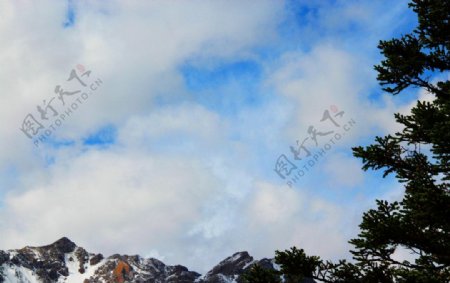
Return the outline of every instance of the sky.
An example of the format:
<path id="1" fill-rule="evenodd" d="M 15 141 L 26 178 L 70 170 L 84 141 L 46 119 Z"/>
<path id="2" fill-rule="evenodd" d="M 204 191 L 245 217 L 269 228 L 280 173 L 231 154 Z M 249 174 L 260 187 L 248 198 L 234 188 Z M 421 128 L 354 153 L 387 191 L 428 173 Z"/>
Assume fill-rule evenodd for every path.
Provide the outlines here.
<path id="1" fill-rule="evenodd" d="M 352 156 L 351 147 L 370 144 L 374 138 L 400 129 L 392 117 L 395 112 L 407 113 L 416 99 L 427 99 L 427 94 L 414 88 L 394 97 L 381 91 L 373 66 L 383 59 L 377 47 L 379 40 L 397 37 L 412 30 L 416 24 L 415 16 L 404 1 L 333 0 L 313 1 L 55 1 L 0 1 L 0 119 L 0 250 L 49 244 L 64 236 L 91 252 L 109 255 L 116 253 L 155 257 L 169 264 L 181 264 L 203 273 L 234 252 L 246 250 L 256 258 L 273 257 L 274 251 L 296 246 L 326 259 L 350 258 L 348 240 L 357 235 L 362 213 L 375 205 L 375 199 L 395 200 L 402 197 L 403 187 L 392 177 L 382 178 L 382 172 L 361 171 L 362 161 Z"/>

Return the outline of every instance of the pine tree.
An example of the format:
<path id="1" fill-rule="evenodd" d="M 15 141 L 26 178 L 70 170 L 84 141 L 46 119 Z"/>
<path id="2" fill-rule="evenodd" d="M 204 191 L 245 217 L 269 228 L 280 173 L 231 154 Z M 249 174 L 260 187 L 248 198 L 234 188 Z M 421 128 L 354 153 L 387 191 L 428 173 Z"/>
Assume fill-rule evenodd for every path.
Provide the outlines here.
<path id="1" fill-rule="evenodd" d="M 411 88 L 424 89 L 431 98 L 429 102 L 417 102 L 409 115 L 395 114 L 395 120 L 403 126 L 403 130 L 384 137 L 377 137 L 374 144 L 364 147 L 353 148 L 354 155 L 362 160 L 364 170 L 384 170 L 384 177 L 392 173 L 404 184 L 405 192 L 403 200 L 391 203 L 384 200 L 376 200 L 377 207 L 364 213 L 358 237 L 351 240 L 354 262 L 341 261 L 337 263 L 325 262 L 317 257 L 300 256 L 284 251 L 286 256 L 280 266 L 284 277 L 303 275 L 304 266 L 311 263 L 315 266 L 309 276 L 324 282 L 450 282 L 450 83 L 448 79 L 450 64 L 450 0 L 413 0 L 409 5 L 418 16 L 418 25 L 416 29 L 402 37 L 380 42 L 379 47 L 385 58 L 375 69 L 378 73 L 378 80 L 386 92 L 397 95 Z M 412 262 L 406 261 L 398 262 L 391 257 L 397 248 L 404 248 L 415 254 L 417 258 Z"/>
<path id="2" fill-rule="evenodd" d="M 354 155 L 362 159 L 364 164 L 363 169 L 384 169 L 384 176 L 392 173 L 404 184 L 405 192 L 403 200 L 398 202 L 377 201 L 377 208 L 365 213 L 360 227 L 361 231 L 357 239 L 349 241 L 355 246 L 354 257 L 360 264 L 377 263 L 392 278 L 405 282 L 444 282 L 450 280 L 450 193 L 449 188 L 450 174 L 450 97 L 448 75 L 450 67 L 450 1 L 415 0 L 409 5 L 417 13 L 419 25 L 412 33 L 387 41 L 381 41 L 379 47 L 386 58 L 376 67 L 379 81 L 385 91 L 396 95 L 411 87 L 424 89 L 433 100 L 429 102 L 418 102 L 409 115 L 394 114 L 396 121 L 403 125 L 403 130 L 395 134 L 376 138 L 376 143 L 365 148 L 361 147 L 354 148 Z M 417 255 L 415 262 L 397 262 L 390 257 L 398 247 L 406 248 Z M 445 78 L 434 82 L 430 80 L 431 76 Z"/>
<path id="3" fill-rule="evenodd" d="M 256 264 L 251 267 L 249 271 L 243 275 L 243 281 L 247 283 L 249 282 L 254 283 L 281 283 L 280 274 L 280 273 L 275 270 L 264 268 L 257 264 Z"/>

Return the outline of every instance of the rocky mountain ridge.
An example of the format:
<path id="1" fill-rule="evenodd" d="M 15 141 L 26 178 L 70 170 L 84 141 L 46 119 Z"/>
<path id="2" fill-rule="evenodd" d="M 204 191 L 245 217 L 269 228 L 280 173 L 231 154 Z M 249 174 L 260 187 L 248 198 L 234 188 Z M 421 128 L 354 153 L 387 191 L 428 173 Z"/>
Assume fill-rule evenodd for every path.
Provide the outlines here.
<path id="1" fill-rule="evenodd" d="M 239 252 L 223 260 L 203 276 L 198 273 L 180 265 L 170 266 L 155 258 L 143 258 L 137 255 L 132 256 L 115 254 L 106 258 L 101 254 L 93 254 L 78 246 L 69 239 L 64 237 L 50 245 L 39 247 L 26 247 L 21 249 L 5 251 L 0 251 L 0 282 L 5 283 L 113 283 L 138 282 L 161 283 L 165 282 L 182 283 L 243 283 L 242 274 L 255 264 L 259 264 L 267 268 L 275 268 L 273 260 L 269 259 L 254 260 L 247 252 Z"/>

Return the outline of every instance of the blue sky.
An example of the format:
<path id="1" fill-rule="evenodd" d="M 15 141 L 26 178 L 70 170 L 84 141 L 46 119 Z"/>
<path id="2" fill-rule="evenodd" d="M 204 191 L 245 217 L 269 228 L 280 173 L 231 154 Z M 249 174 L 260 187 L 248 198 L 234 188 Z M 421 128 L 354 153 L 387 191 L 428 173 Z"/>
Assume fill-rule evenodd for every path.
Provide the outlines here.
<path id="1" fill-rule="evenodd" d="M 0 113 L 4 122 L 0 131 L 2 150 L 0 157 L 0 249 L 46 244 L 65 236 L 94 252 L 156 255 L 169 264 L 179 263 L 202 272 L 235 251 L 247 250 L 256 257 L 273 257 L 273 251 L 295 245 L 326 258 L 349 258 L 347 239 L 356 235 L 361 213 L 373 205 L 376 198 L 395 199 L 401 196 L 402 188 L 392 176 L 382 179 L 382 172 L 362 172 L 360 161 L 352 157 L 351 147 L 370 144 L 375 137 L 398 130 L 393 118 L 395 112 L 407 113 L 416 98 L 427 99 L 426 94 L 414 89 L 395 97 L 385 94 L 378 85 L 373 67 L 382 59 L 377 46 L 379 40 L 400 36 L 414 28 L 416 20 L 405 1 L 335 1 L 177 1 L 127 2 L 43 1 L 39 4 L 8 2 L 0 3 L 0 36 L 11 44 L 1 46 L 0 62 L 9 69 L 0 71 L 0 89 L 5 102 Z M 342 124 L 352 119 L 357 123 L 291 187 L 274 172 L 276 160 L 282 153 L 299 168 L 305 164 L 293 159 L 290 147 L 309 136 L 307 129 L 311 126 L 322 132 L 342 130 L 320 121 L 325 110 L 335 113 L 333 109 L 343 110 Z M 57 126 L 45 140 L 34 145 L 38 135 L 30 139 L 19 130 L 27 113 L 39 117 L 37 106 L 53 97 L 56 84 L 70 91 L 78 87 L 87 93 L 85 97 L 66 96 L 77 108 Z M 87 83 L 85 88 L 68 79 L 72 68 Z M 56 97 L 53 105 L 59 116 L 67 110 Z M 88 88 L 99 78 L 102 82 L 95 90 Z M 309 141 L 308 146 L 314 153 L 320 149 Z M 329 141 L 319 135 L 320 147 Z M 41 133 L 49 128 L 50 119 Z"/>

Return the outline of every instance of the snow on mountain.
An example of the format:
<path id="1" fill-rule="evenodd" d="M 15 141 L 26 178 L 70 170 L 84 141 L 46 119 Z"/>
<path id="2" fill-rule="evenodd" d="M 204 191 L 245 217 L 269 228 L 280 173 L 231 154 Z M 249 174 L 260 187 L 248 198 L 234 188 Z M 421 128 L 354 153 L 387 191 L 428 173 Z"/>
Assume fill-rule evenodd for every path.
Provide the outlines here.
<path id="1" fill-rule="evenodd" d="M 101 254 L 93 254 L 78 246 L 69 239 L 64 237 L 52 244 L 40 247 L 26 247 L 18 250 L 0 251 L 0 283 L 114 283 L 137 282 L 161 283 L 165 282 L 182 283 L 243 283 L 242 274 L 255 264 L 259 264 L 267 268 L 274 268 L 273 260 L 269 259 L 255 260 L 246 252 L 238 252 L 222 261 L 203 276 L 181 265 L 169 266 L 154 258 L 143 258 L 137 255 L 132 256 L 115 254 L 106 258 Z"/>

